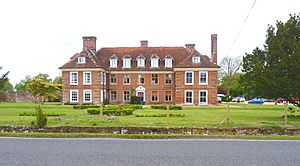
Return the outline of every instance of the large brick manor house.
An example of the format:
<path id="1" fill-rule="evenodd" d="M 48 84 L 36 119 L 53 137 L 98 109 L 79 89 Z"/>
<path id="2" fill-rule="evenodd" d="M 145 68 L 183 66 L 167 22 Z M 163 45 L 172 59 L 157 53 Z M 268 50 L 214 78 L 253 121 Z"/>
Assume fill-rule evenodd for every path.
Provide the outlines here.
<path id="1" fill-rule="evenodd" d="M 217 62 L 217 34 L 211 34 L 211 59 L 206 55 L 200 54 L 195 48 L 195 44 L 186 44 L 185 47 L 149 47 L 147 40 L 142 40 L 139 47 L 121 47 L 103 48 L 96 50 L 96 36 L 87 36 L 83 37 L 83 51 L 72 56 L 69 62 L 60 67 L 64 86 L 62 91 L 63 103 L 91 103 L 98 104 L 103 102 L 107 102 L 112 104 L 129 103 L 131 96 L 138 96 L 140 100 L 147 104 L 155 104 L 172 103 L 188 105 L 201 105 L 216 104 L 217 92 L 217 73 L 218 69 Z"/>

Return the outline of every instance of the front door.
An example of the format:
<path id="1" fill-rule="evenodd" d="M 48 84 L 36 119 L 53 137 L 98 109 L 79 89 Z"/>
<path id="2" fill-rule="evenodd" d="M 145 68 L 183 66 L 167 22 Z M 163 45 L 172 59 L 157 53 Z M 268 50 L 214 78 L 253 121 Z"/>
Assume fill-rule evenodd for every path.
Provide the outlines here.
<path id="1" fill-rule="evenodd" d="M 137 92 L 137 95 L 139 99 L 139 103 L 141 103 L 141 105 L 144 101 L 144 92 Z"/>

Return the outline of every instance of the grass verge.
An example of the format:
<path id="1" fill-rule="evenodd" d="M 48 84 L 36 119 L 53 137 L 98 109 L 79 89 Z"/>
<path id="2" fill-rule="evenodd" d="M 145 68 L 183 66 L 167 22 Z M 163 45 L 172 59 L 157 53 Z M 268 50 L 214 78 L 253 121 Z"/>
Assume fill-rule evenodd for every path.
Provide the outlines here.
<path id="1" fill-rule="evenodd" d="M 300 140 L 300 136 L 275 136 L 271 135 L 257 136 L 247 136 L 225 135 L 188 135 L 178 134 L 174 135 L 168 134 L 157 134 L 153 135 L 149 134 L 118 134 L 96 133 L 18 133 L 9 132 L 5 133 L 0 133 L 0 137 L 19 137 L 40 138 L 118 138 L 139 139 L 178 139 L 182 138 L 187 139 L 219 139 L 223 138 L 232 139 L 248 139 L 269 140 Z"/>

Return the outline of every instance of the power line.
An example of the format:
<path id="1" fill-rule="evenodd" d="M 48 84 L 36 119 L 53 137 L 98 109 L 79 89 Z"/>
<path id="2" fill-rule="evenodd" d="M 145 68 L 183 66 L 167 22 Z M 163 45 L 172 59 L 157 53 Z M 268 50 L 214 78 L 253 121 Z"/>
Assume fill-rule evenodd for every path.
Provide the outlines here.
<path id="1" fill-rule="evenodd" d="M 257 0 L 254 0 L 254 1 L 245 19 L 237 34 L 237 35 L 233 41 L 226 55 L 228 56 L 228 55 L 231 51 L 232 48 L 235 44 L 237 40 L 240 35 L 240 34 L 242 31 L 248 19 L 248 18 L 250 15 L 255 5 Z"/>

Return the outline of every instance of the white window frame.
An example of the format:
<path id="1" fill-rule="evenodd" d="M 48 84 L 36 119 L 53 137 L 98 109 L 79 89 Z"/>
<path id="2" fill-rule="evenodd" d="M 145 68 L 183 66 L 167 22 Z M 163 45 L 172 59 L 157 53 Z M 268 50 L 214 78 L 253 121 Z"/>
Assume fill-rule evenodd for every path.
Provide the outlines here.
<path id="1" fill-rule="evenodd" d="M 193 103 L 194 95 L 193 90 L 185 90 L 184 93 L 184 104 L 187 105 L 193 105 L 194 101 Z M 191 103 L 187 103 L 186 100 L 187 96 L 186 93 L 188 92 L 192 92 L 192 102 Z"/>
<path id="2" fill-rule="evenodd" d="M 145 84 L 145 75 L 143 74 L 138 74 L 138 84 Z M 141 82 L 141 78 L 143 78 L 143 83 Z"/>
<path id="3" fill-rule="evenodd" d="M 117 83 L 117 74 L 111 74 L 110 77 L 110 84 L 116 85 Z M 114 78 L 111 76 L 115 75 L 115 82 L 112 82 L 112 78 Z"/>
<path id="4" fill-rule="evenodd" d="M 86 63 L 86 58 L 81 56 L 79 57 L 78 58 L 78 64 L 82 64 Z"/>
<path id="5" fill-rule="evenodd" d="M 100 72 L 100 84 L 104 84 L 105 86 L 106 82 L 106 73 L 102 72 Z"/>
<path id="6" fill-rule="evenodd" d="M 123 91 L 123 101 L 125 102 L 129 102 L 130 100 L 130 91 Z M 128 100 L 125 100 L 125 92 L 129 92 L 128 95 Z"/>
<path id="7" fill-rule="evenodd" d="M 70 72 L 70 85 L 78 85 L 78 72 Z M 72 74 L 76 74 L 76 82 L 73 82 L 72 78 Z"/>
<path id="8" fill-rule="evenodd" d="M 110 91 L 110 100 L 113 101 L 117 101 L 117 97 L 118 99 L 117 95 L 117 91 Z M 114 99 L 112 99 L 112 92 L 116 92 L 116 98 Z"/>
<path id="9" fill-rule="evenodd" d="M 185 74 L 185 81 L 184 79 L 185 85 L 194 85 L 194 72 L 192 71 L 186 71 Z M 192 83 L 187 83 L 187 73 L 192 73 Z"/>
<path id="10" fill-rule="evenodd" d="M 73 103 L 78 102 L 79 98 L 78 90 L 70 90 L 70 94 L 69 99 L 70 103 Z M 77 98 L 76 96 L 77 100 L 74 100 L 73 102 L 72 97 L 72 92 L 76 92 Z"/>
<path id="11" fill-rule="evenodd" d="M 124 74 L 123 76 L 123 84 L 126 85 L 130 85 L 130 81 L 131 83 L 130 79 L 130 75 L 128 74 Z M 129 82 L 127 83 L 124 82 L 125 80 L 125 75 L 127 75 L 129 79 Z"/>
<path id="12" fill-rule="evenodd" d="M 151 59 L 151 68 L 158 68 L 159 66 L 159 58 L 155 57 L 154 57 L 152 58 Z"/>
<path id="13" fill-rule="evenodd" d="M 192 62 L 195 63 L 200 63 L 201 61 L 201 60 L 200 56 L 193 56 L 192 58 Z"/>
<path id="14" fill-rule="evenodd" d="M 143 58 L 139 58 L 137 61 L 137 67 L 145 67 L 145 59 Z"/>
<path id="15" fill-rule="evenodd" d="M 92 90 L 83 90 L 83 103 L 92 103 Z M 86 96 L 86 92 L 89 92 L 90 94 L 90 100 L 89 101 L 85 99 L 87 98 L 85 98 Z"/>
<path id="16" fill-rule="evenodd" d="M 208 72 L 206 71 L 199 71 L 199 85 L 207 85 L 208 83 Z M 206 75 L 206 82 L 205 83 L 201 83 L 201 73 L 205 73 Z"/>
<path id="17" fill-rule="evenodd" d="M 208 105 L 208 91 L 206 90 L 199 90 L 199 105 Z M 201 92 L 205 92 L 206 94 L 205 98 L 206 102 L 202 103 L 204 102 L 200 102 L 201 95 L 200 97 Z"/>
<path id="18" fill-rule="evenodd" d="M 83 85 L 91 85 L 92 83 L 92 72 L 88 71 L 89 72 L 83 72 Z M 89 82 L 85 82 L 87 81 L 86 78 L 86 74 L 90 74 L 90 78 Z"/>
<path id="19" fill-rule="evenodd" d="M 110 59 L 110 68 L 117 68 L 117 59 Z"/>
<path id="20" fill-rule="evenodd" d="M 131 68 L 131 58 L 124 58 L 123 61 L 123 68 Z"/>
<path id="21" fill-rule="evenodd" d="M 173 62 L 172 58 L 165 58 L 165 68 L 172 68 L 172 60 Z"/>

